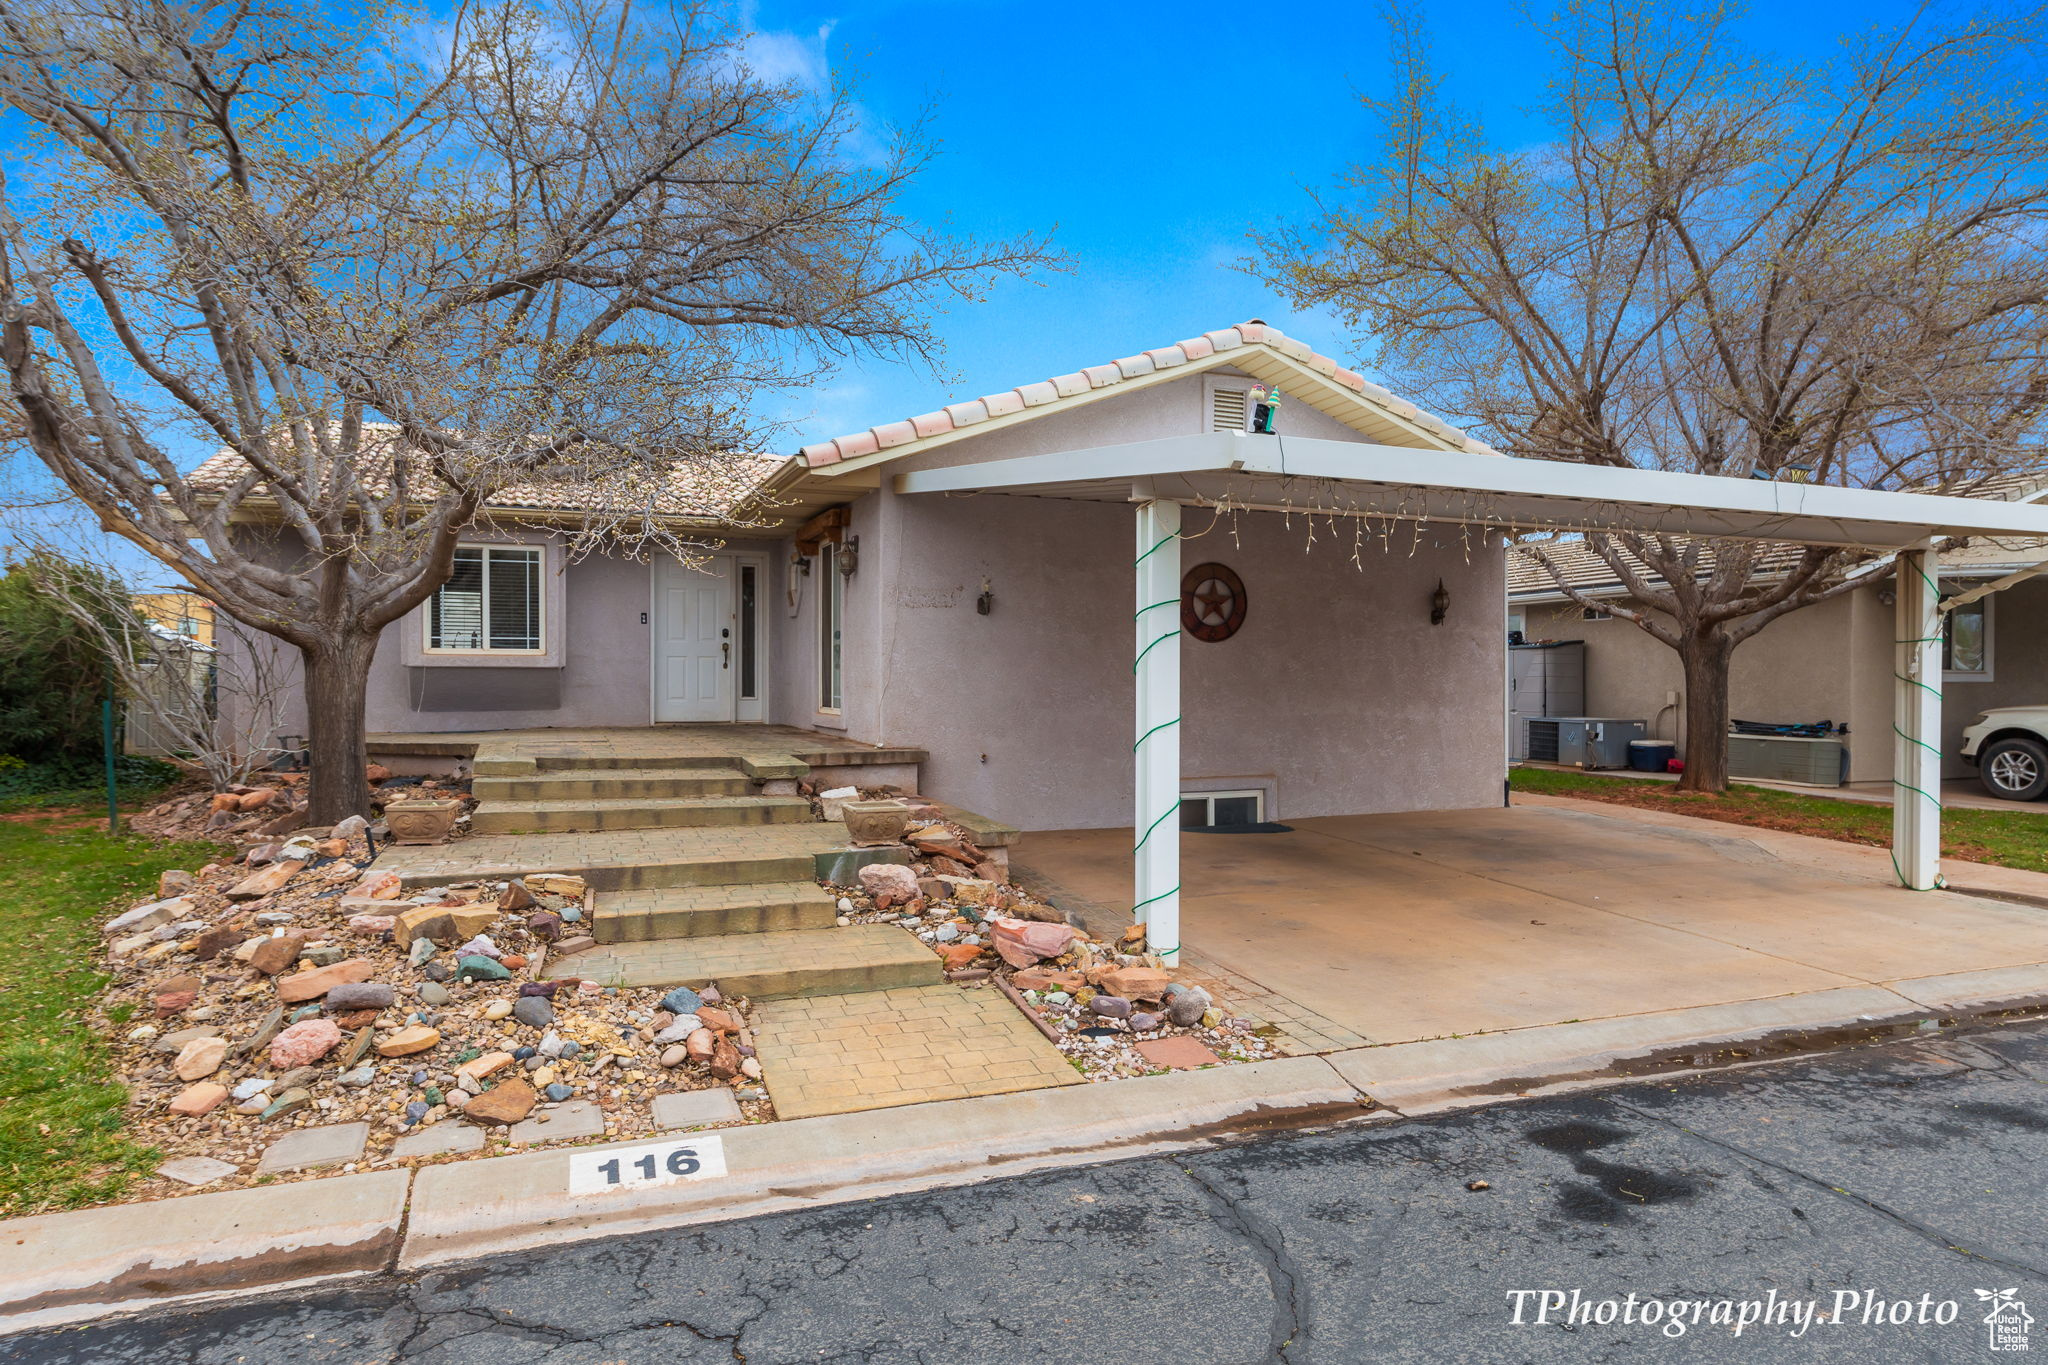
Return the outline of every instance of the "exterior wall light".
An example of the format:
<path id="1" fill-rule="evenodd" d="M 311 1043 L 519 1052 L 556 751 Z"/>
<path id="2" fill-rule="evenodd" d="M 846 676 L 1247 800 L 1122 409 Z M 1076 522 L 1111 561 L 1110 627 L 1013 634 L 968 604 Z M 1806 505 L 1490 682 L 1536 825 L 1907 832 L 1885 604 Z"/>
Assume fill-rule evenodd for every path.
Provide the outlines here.
<path id="1" fill-rule="evenodd" d="M 985 578 L 982 583 L 980 592 L 976 600 L 976 609 L 979 614 L 986 616 L 991 614 L 994 600 L 991 582 Z"/>
<path id="2" fill-rule="evenodd" d="M 856 534 L 845 537 L 840 545 L 836 560 L 837 567 L 842 576 L 849 577 L 856 571 L 859 551 L 859 538 Z"/>
<path id="3" fill-rule="evenodd" d="M 1450 596 L 1441 578 L 1430 599 L 1431 610 L 1430 619 L 1432 625 L 1440 625 L 1446 618 L 1450 602 Z"/>

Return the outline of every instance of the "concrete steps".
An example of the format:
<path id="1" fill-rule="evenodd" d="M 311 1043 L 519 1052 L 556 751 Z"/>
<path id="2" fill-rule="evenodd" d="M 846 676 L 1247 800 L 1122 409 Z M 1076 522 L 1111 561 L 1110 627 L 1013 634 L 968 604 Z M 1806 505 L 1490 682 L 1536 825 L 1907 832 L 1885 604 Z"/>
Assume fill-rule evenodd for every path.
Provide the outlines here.
<path id="1" fill-rule="evenodd" d="M 478 835 L 567 831 L 640 830 L 798 824 L 812 822 L 813 814 L 809 802 L 796 796 L 723 796 L 699 797 L 632 796 L 628 797 L 513 801 L 496 801 L 480 804 L 472 816 L 472 831 Z"/>
<path id="2" fill-rule="evenodd" d="M 479 836 L 439 846 L 390 848 L 381 855 L 376 866 L 397 871 L 407 889 L 474 879 L 500 879 L 546 871 L 579 874 L 598 892 L 807 881 L 820 876 L 819 861 L 847 848 L 843 825 L 813 822 L 781 825 L 551 833 L 519 836 Z"/>
<path id="3" fill-rule="evenodd" d="M 642 767 L 618 769 L 587 769 L 539 772 L 531 775 L 474 778 L 471 793 L 482 803 L 515 801 L 614 800 L 632 798 L 697 798 L 752 795 L 754 784 L 738 770 Z"/>
<path id="4" fill-rule="evenodd" d="M 755 1000 L 844 994 L 941 983 L 939 960 L 915 937 L 894 924 L 875 924 L 819 929 L 733 934 L 618 944 L 586 951 L 547 966 L 545 974 L 583 977 L 609 985 L 639 987 L 698 986 L 715 981 L 723 994 L 747 996 Z"/>
<path id="5" fill-rule="evenodd" d="M 834 899 L 813 880 L 753 884 L 608 892 L 598 898 L 590 932 L 601 945 L 753 933 L 835 928 L 836 911 Z"/>

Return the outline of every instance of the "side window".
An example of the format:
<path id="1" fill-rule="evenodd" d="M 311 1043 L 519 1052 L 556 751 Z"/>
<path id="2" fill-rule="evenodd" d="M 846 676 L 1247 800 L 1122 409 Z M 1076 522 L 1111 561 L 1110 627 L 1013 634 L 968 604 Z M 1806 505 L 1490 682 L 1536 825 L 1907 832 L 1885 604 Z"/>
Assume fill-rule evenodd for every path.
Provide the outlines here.
<path id="1" fill-rule="evenodd" d="M 537 653 L 543 650 L 541 571 L 543 551 L 539 547 L 470 545 L 457 547 L 451 575 L 430 600 L 426 623 L 428 650 L 440 652 L 492 652 Z"/>
<path id="2" fill-rule="evenodd" d="M 1970 680 L 1989 680 L 1991 676 L 1991 599 L 1987 597 L 1943 613 L 1943 670 L 1946 678 Z"/>

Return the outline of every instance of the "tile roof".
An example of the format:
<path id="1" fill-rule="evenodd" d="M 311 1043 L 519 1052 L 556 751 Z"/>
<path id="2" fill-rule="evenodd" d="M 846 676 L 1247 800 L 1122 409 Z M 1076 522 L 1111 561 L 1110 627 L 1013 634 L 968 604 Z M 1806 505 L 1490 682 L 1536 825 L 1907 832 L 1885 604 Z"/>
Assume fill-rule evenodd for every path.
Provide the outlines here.
<path id="1" fill-rule="evenodd" d="M 665 487 L 652 499 L 654 515 L 714 521 L 728 516 L 787 461 L 783 456 L 744 454 L 719 467 L 685 464 L 671 470 Z M 554 512 L 592 511 L 618 504 L 619 495 L 591 483 L 541 483 L 509 485 L 485 504 L 487 510 Z M 224 449 L 207 459 L 184 477 L 187 485 L 200 493 L 222 493 L 238 481 L 247 466 L 241 455 Z M 384 463 L 384 469 L 370 480 L 373 490 L 386 486 L 389 458 L 380 451 L 372 456 Z M 365 423 L 366 432 L 387 436 L 397 431 L 395 425 Z"/>
<path id="2" fill-rule="evenodd" d="M 949 404 L 935 411 L 879 425 L 803 447 L 799 456 L 813 469 L 890 450 L 1029 410 L 1055 408 L 1096 391 L 1177 367 L 1213 368 L 1229 353 L 1251 348 L 1271 352 L 1323 377 L 1452 446 L 1475 453 L 1500 453 L 1464 433 L 1268 324 L 1255 320 L 983 397 Z"/>

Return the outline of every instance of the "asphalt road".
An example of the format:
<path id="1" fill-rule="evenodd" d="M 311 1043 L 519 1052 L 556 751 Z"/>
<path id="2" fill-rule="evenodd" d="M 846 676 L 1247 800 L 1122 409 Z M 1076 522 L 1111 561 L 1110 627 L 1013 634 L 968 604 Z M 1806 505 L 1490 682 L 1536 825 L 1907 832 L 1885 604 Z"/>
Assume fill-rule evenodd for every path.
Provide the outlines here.
<path id="1" fill-rule="evenodd" d="M 1357 1126 L 723 1224 L 540 1249 L 417 1278 L 135 1318 L 0 1340 L 0 1358 L 44 1365 L 120 1362 L 471 1363 L 919 1362 L 1219 1365 L 1223 1362 L 1995 1361 L 1982 1291 L 2013 1289 L 2043 1317 L 2034 1329 L 2009 1305 L 2007 1328 L 2048 1349 L 2048 1023 L 1961 1032 L 1682 1082 L 1636 1084 L 1566 1099 L 1510 1103 L 1451 1117 Z"/>

